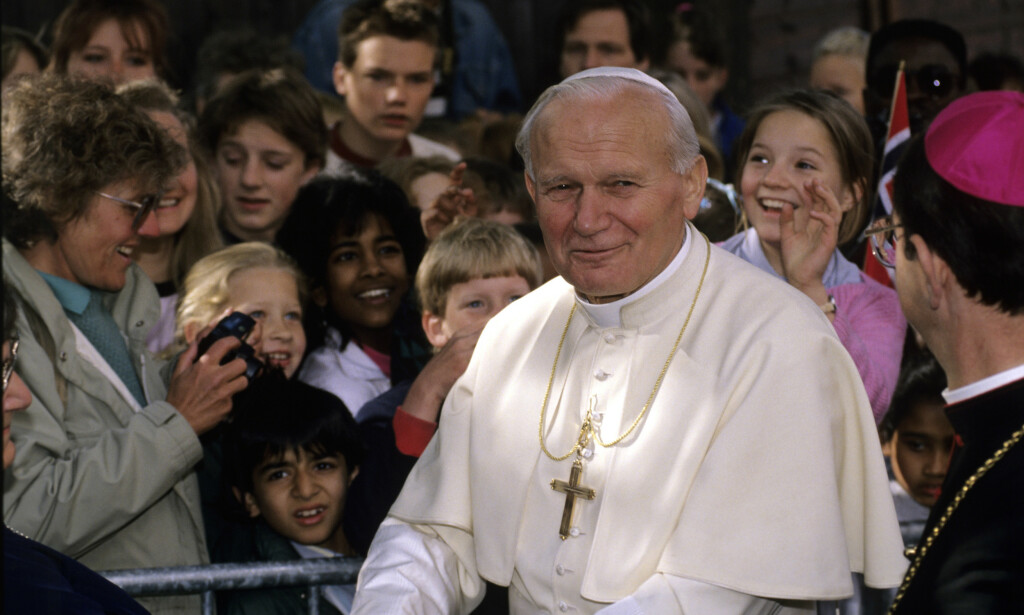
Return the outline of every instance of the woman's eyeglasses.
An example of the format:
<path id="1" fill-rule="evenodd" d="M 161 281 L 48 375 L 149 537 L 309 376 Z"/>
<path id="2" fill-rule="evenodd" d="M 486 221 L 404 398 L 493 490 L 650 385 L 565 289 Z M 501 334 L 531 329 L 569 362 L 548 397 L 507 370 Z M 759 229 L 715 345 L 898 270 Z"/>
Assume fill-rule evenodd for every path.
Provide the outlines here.
<path id="1" fill-rule="evenodd" d="M 896 236 L 896 230 L 902 228 L 903 224 L 894 224 L 891 217 L 887 216 L 879 219 L 863 232 L 863 236 L 870 241 L 873 254 L 882 265 L 889 268 L 895 268 L 895 242 L 900 238 Z"/>
<path id="2" fill-rule="evenodd" d="M 132 223 L 132 231 L 138 231 L 147 218 L 159 205 L 161 199 L 161 195 L 148 195 L 142 198 L 140 202 L 128 200 L 105 193 L 97 191 L 96 194 L 102 197 L 109 199 L 136 210 Z"/>

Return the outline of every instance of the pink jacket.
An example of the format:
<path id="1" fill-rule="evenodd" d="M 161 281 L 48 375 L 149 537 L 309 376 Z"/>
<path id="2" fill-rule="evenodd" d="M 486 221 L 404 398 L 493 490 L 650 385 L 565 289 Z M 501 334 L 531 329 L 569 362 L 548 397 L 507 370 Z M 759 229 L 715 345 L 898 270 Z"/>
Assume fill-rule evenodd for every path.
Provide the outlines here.
<path id="1" fill-rule="evenodd" d="M 907 324 L 895 291 L 862 274 L 862 283 L 844 284 L 828 289 L 835 299 L 837 308 L 833 324 L 840 340 L 853 359 L 862 378 L 870 400 L 876 425 L 880 422 L 888 408 L 898 376 Z"/>

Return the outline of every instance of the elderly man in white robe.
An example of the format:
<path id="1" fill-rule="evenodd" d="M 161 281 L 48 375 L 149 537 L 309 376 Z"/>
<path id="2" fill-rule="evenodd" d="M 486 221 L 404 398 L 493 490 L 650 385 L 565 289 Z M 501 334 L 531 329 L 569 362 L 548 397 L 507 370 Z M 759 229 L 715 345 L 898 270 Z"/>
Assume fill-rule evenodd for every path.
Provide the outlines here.
<path id="1" fill-rule="evenodd" d="M 549 254 L 561 276 L 500 312 L 483 331 L 469 367 L 445 401 L 437 434 L 418 462 L 370 549 L 355 598 L 354 613 L 468 613 L 482 598 L 484 579 L 508 588 L 512 613 L 808 613 L 852 593 L 851 572 L 862 573 L 868 586 L 895 586 L 906 564 L 870 406 L 856 369 L 821 309 L 802 294 L 713 246 L 688 222 L 698 211 L 707 175 L 691 122 L 674 96 L 659 83 L 633 69 L 599 68 L 582 72 L 545 91 L 527 116 L 517 141 Z"/>

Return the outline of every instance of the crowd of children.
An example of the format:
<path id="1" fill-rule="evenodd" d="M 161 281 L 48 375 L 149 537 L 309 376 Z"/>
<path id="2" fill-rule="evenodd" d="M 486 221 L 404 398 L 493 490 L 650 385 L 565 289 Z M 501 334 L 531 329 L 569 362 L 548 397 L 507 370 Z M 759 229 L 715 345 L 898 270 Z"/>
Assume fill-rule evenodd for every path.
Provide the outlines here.
<path id="1" fill-rule="evenodd" d="M 492 54 L 490 78 L 461 50 L 472 38 L 463 19 L 452 33 L 449 2 L 381 0 L 320 4 L 340 21 L 328 24 L 340 47 L 331 70 L 309 85 L 296 52 L 249 32 L 219 32 L 203 47 L 196 89 L 180 99 L 163 81 L 169 69 L 164 46 L 171 33 L 166 10 L 155 0 L 73 0 L 54 22 L 50 51 L 21 30 L 3 28 L 4 152 L 4 252 L 28 254 L 36 243 L 64 232 L 50 224 L 55 212 L 33 203 L 48 219 L 34 227 L 24 227 L 26 180 L 6 142 L 26 117 L 38 71 L 64 75 L 67 83 L 106 82 L 125 106 L 140 111 L 182 151 L 183 165 L 150 200 L 91 191 L 139 210 L 121 255 L 134 261 L 160 296 L 160 315 L 146 327 L 146 346 L 161 359 L 197 360 L 194 347 L 229 313 L 244 312 L 257 326 L 243 338 L 267 369 L 234 398 L 232 419 L 197 430 L 204 452 L 197 466 L 207 549 L 215 561 L 238 562 L 363 555 L 436 427 L 443 401 L 470 361 L 479 333 L 492 315 L 555 276 L 510 138 L 522 109 L 503 41 Z M 900 368 L 908 327 L 894 289 L 864 274 L 864 232 L 875 201 L 880 145 L 877 125 L 888 94 L 878 90 L 895 51 L 921 40 L 941 62 L 906 69 L 912 104 L 912 122 L 921 123 L 967 87 L 965 46 L 955 30 L 934 22 L 900 22 L 877 37 L 851 27 L 835 31 L 815 48 L 810 89 L 790 90 L 751 103 L 740 117 L 724 101 L 730 59 L 720 30 L 704 3 L 684 3 L 663 17 L 672 33 L 661 49 L 649 48 L 650 9 L 637 1 L 570 1 L 560 22 L 561 76 L 606 63 L 648 70 L 677 91 L 695 122 L 714 176 L 696 222 L 719 246 L 797 288 L 824 312 L 861 373 L 893 477 L 893 495 L 907 547 L 915 543 L 942 484 L 955 435 L 943 412 L 941 368 L 916 346 Z M 223 594 L 219 605 L 225 613 L 299 613 L 304 608 L 298 588 Z M 331 586 L 323 593 L 331 608 L 347 614 L 355 586 Z M 416 134 L 426 116 L 448 116 L 438 141 Z M 5 479 L 4 519 L 17 518 L 7 487 L 28 477 L 17 469 Z M 14 420 L 13 440 L 35 429 L 30 410 Z M 1011 57 L 1004 74 L 1000 84 L 1024 83 Z M 305 44 L 324 38 L 308 23 L 301 33 Z M 143 154 L 124 154 L 125 165 L 137 164 Z M 474 92 L 474 74 L 491 94 Z M 43 229 L 31 237 L 16 235 L 25 228 Z M 5 263 L 5 276 L 25 274 Z M 325 82 L 342 98 L 322 92 Z M 49 198 L 74 199 L 53 190 Z"/>

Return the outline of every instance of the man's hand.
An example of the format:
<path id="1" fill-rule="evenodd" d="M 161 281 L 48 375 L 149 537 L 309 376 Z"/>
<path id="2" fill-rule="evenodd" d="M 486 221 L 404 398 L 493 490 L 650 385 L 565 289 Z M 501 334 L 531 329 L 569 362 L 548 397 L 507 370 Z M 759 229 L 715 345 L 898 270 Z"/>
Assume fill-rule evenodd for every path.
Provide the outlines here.
<path id="1" fill-rule="evenodd" d="M 449 186 L 437 197 L 432 205 L 421 213 L 421 224 L 425 235 L 428 241 L 432 241 L 449 225 L 459 216 L 470 217 L 476 216 L 478 208 L 472 188 L 462 188 L 462 179 L 466 166 L 466 162 L 461 162 L 454 167 L 449 176 Z"/>
<path id="2" fill-rule="evenodd" d="M 423 420 L 436 423 L 442 404 L 457 379 L 465 372 L 482 329 L 482 323 L 480 327 L 453 335 L 434 357 L 426 364 L 411 386 L 402 407 L 404 412 Z"/>
<path id="3" fill-rule="evenodd" d="M 220 362 L 227 353 L 240 345 L 241 341 L 233 337 L 226 337 L 214 343 L 205 354 L 195 361 L 198 339 L 180 356 L 169 385 L 167 401 L 177 409 L 189 423 L 198 436 L 214 427 L 226 417 L 232 408 L 232 396 L 246 388 L 248 381 L 245 376 L 246 364 L 240 357 L 222 366 Z"/>

